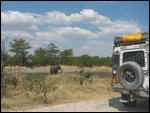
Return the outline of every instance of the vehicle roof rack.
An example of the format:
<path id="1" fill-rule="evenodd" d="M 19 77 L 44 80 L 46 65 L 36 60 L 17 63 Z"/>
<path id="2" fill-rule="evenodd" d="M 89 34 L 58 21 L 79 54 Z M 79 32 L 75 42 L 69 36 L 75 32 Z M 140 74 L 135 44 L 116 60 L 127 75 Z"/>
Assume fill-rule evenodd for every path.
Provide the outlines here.
<path id="1" fill-rule="evenodd" d="M 124 35 L 120 37 L 114 37 L 114 45 L 116 46 L 129 45 L 133 44 L 137 44 L 146 43 L 144 42 L 149 41 L 149 31 L 145 32 L 141 33 L 142 32 L 137 33 Z"/>

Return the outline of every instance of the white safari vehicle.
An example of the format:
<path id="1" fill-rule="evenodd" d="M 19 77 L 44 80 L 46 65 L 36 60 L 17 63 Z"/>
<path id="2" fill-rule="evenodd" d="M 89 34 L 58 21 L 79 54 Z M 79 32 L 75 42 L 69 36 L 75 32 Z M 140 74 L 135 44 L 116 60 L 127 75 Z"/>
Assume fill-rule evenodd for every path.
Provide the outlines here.
<path id="1" fill-rule="evenodd" d="M 112 59 L 113 61 L 113 65 L 111 79 L 111 86 L 113 90 L 121 93 L 121 97 L 120 102 L 124 104 L 126 106 L 131 106 L 135 105 L 138 99 L 148 99 L 149 101 L 149 31 L 147 32 L 141 33 L 141 32 L 133 34 L 130 34 L 124 35 L 120 37 L 115 37 L 114 40 L 113 55 Z"/>

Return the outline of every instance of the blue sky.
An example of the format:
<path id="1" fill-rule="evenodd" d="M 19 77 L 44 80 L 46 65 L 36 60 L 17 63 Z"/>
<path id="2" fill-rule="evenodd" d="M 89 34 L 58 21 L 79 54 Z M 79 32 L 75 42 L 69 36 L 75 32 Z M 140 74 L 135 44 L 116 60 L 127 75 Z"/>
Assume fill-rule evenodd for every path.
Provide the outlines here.
<path id="1" fill-rule="evenodd" d="M 88 54 L 92 56 L 101 56 L 99 57 L 111 56 L 112 52 L 113 41 L 113 37 L 116 36 L 128 33 L 138 32 L 141 31 L 145 31 L 149 29 L 149 1 L 126 1 L 122 2 L 114 1 L 110 2 L 100 1 L 65 1 L 36 1 L 38 2 L 32 1 L 15 1 L 17 2 L 11 1 L 2 1 L 1 4 L 1 34 L 2 38 L 8 38 L 10 42 L 15 38 L 21 37 L 27 40 L 33 47 L 33 48 L 29 50 L 31 54 L 36 48 L 40 47 L 44 47 L 50 43 L 56 44 L 61 50 L 68 49 L 72 48 L 74 51 L 74 55 L 77 56 L 84 54 Z"/>

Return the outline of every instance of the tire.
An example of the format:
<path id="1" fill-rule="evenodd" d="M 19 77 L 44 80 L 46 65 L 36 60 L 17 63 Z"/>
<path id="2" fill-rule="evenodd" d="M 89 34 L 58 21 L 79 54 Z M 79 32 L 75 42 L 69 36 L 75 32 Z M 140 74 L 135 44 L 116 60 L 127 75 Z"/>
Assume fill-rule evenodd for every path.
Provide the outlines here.
<path id="1" fill-rule="evenodd" d="M 118 75 L 119 81 L 122 86 L 126 89 L 129 90 L 133 90 L 137 89 L 142 85 L 144 80 L 144 76 L 143 71 L 140 65 L 135 62 L 132 62 L 130 61 L 125 63 L 119 68 Z"/>

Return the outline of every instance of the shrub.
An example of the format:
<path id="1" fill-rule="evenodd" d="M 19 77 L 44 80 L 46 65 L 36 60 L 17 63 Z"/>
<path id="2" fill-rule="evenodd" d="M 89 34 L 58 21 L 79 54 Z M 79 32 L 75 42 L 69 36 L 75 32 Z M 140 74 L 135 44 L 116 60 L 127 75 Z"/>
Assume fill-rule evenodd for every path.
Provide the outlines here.
<path id="1" fill-rule="evenodd" d="M 37 94 L 39 94 L 35 96 L 37 97 L 34 97 L 34 100 L 38 100 L 38 102 L 41 101 L 44 103 L 47 103 L 48 102 L 48 98 L 47 95 L 48 91 L 52 91 L 56 90 L 57 86 L 56 88 L 56 80 L 50 79 L 52 78 L 47 77 L 47 75 L 43 75 L 33 74 L 35 75 L 31 74 L 33 75 L 25 75 L 23 82 L 23 87 L 24 85 L 25 90 L 32 91 L 33 91 Z M 42 93 L 43 93 L 43 96 L 42 97 L 38 95 Z M 25 94 L 27 95 L 25 96 L 30 97 L 28 93 Z"/>
<path id="2" fill-rule="evenodd" d="M 88 84 L 92 82 L 93 73 L 89 72 L 85 72 L 83 71 L 85 70 L 81 69 L 78 77 L 77 75 L 73 80 L 75 83 L 80 83 L 78 84 L 83 85 L 84 83 Z"/>
<path id="3" fill-rule="evenodd" d="M 16 88 L 18 84 L 18 78 L 15 76 L 5 75 L 4 77 L 2 74 L 3 78 L 2 80 L 1 78 L 1 95 L 3 96 L 7 91 L 8 86 L 11 86 L 11 88 Z"/>
<path id="4" fill-rule="evenodd" d="M 24 79 L 23 80 L 23 87 L 27 90 L 32 91 L 30 90 L 37 92 L 38 93 L 42 91 L 42 86 L 44 85 L 44 81 L 47 75 L 43 75 L 29 74 L 30 75 L 25 75 Z"/>
<path id="5" fill-rule="evenodd" d="M 3 75 L 1 75 L 1 99 L 2 97 L 5 93 L 6 92 L 6 88 L 8 81 L 9 80 L 5 78 L 7 77 L 4 77 L 2 78 Z"/>

